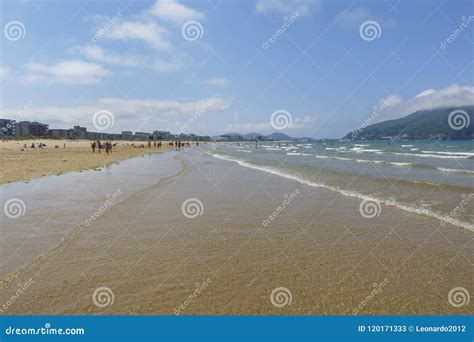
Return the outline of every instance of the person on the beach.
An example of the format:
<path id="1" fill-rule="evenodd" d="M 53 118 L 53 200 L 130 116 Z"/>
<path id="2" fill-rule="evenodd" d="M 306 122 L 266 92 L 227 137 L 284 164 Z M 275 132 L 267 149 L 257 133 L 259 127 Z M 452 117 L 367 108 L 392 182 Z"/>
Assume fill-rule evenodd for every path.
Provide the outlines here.
<path id="1" fill-rule="evenodd" d="M 95 153 L 96 146 L 96 142 L 94 141 L 95 142 L 91 143 L 92 152 Z"/>

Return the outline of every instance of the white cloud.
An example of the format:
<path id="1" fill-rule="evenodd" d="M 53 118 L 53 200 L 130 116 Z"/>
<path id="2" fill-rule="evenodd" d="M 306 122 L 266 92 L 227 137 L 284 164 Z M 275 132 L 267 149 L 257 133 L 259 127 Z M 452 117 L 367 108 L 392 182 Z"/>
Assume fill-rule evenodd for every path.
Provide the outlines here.
<path id="1" fill-rule="evenodd" d="M 103 37 L 108 39 L 123 40 L 139 40 L 144 42 L 157 49 L 168 50 L 172 45 L 166 37 L 167 30 L 163 27 L 159 26 L 153 22 L 129 21 L 123 21 L 125 22 L 120 22 L 114 25 L 108 30 L 104 32 Z"/>
<path id="2" fill-rule="evenodd" d="M 197 113 L 200 115 L 216 112 L 220 112 L 229 108 L 230 102 L 221 98 L 214 97 L 191 101 L 148 100 L 134 99 L 108 98 L 99 99 L 96 103 L 71 107 L 67 106 L 32 107 L 28 118 L 22 118 L 26 120 L 34 120 L 42 122 L 49 123 L 51 128 L 68 128 L 78 124 L 86 126 L 89 130 L 94 131 L 92 124 L 92 117 L 94 113 L 100 110 L 107 110 L 113 113 L 115 124 L 109 131 L 112 132 L 118 132 L 122 130 L 132 130 L 151 131 L 157 129 L 168 129 L 173 126 L 174 122 Z M 15 118 L 20 108 L 4 108 L 1 114 L 8 118 Z"/>
<path id="3" fill-rule="evenodd" d="M 163 19 L 169 20 L 177 24 L 182 24 L 187 21 L 194 20 L 201 20 L 205 19 L 204 14 L 198 11 L 184 5 L 180 3 L 176 0 L 157 0 L 152 7 L 149 12 L 153 15 Z"/>
<path id="4" fill-rule="evenodd" d="M 6 77 L 9 73 L 9 68 L 7 67 L 0 67 L 0 79 Z"/>
<path id="5" fill-rule="evenodd" d="M 225 87 L 224 88 L 228 86 L 230 82 L 225 78 L 219 78 L 215 77 L 217 78 L 211 78 L 205 81 L 205 83 L 212 86 L 223 87 Z"/>
<path id="6" fill-rule="evenodd" d="M 385 108 L 377 119 L 377 121 L 384 121 L 390 119 L 394 119 L 402 117 L 417 111 L 445 107 L 459 107 L 469 105 L 474 105 L 474 87 L 466 86 L 461 86 L 457 84 L 454 84 L 446 88 L 440 90 L 428 89 L 421 92 L 414 97 L 404 101 L 399 95 L 393 95 L 379 101 L 379 105 L 385 102 Z"/>
<path id="7" fill-rule="evenodd" d="M 297 12 L 301 15 L 309 14 L 311 8 L 319 7 L 321 1 L 317 0 L 259 0 L 256 5 L 257 12 L 263 13 L 274 12 L 291 15 Z"/>
<path id="8" fill-rule="evenodd" d="M 181 62 L 177 61 L 171 61 L 173 62 L 167 61 L 156 61 L 158 62 L 154 63 L 152 67 L 156 72 L 161 73 L 170 73 L 175 72 L 183 68 L 183 64 Z"/>
<path id="9" fill-rule="evenodd" d="M 100 82 L 102 78 L 107 76 L 111 73 L 98 64 L 85 62 L 80 60 L 65 60 L 52 65 L 48 65 L 40 63 L 30 63 L 25 66 L 27 71 L 23 78 L 24 82 L 35 83 L 53 83 L 76 84 L 90 84 Z"/>
<path id="10" fill-rule="evenodd" d="M 138 66 L 144 63 L 142 56 L 129 55 L 125 54 L 120 55 L 120 54 L 109 53 L 102 48 L 96 45 L 87 45 L 89 46 L 73 48 L 73 51 L 77 51 L 85 57 L 91 60 L 107 64 L 119 65 L 128 66 Z"/>
<path id="11" fill-rule="evenodd" d="M 234 123 L 227 126 L 222 132 L 235 132 L 239 133 L 260 132 L 272 132 L 277 131 L 271 124 L 270 120 L 266 122 L 242 123 Z M 315 122 L 315 118 L 310 116 L 306 116 L 302 118 L 298 118 L 294 119 L 290 127 L 286 129 L 302 129 L 309 128 L 313 127 Z"/>

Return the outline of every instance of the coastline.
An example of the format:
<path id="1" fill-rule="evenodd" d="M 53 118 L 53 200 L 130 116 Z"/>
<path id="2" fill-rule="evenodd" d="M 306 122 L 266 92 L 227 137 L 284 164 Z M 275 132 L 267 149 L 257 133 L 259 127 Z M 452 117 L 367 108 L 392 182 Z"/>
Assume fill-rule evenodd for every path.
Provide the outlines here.
<path id="1" fill-rule="evenodd" d="M 0 185 L 20 181 L 30 181 L 44 176 L 59 175 L 70 172 L 80 172 L 105 167 L 118 162 L 134 157 L 141 156 L 152 153 L 158 153 L 172 150 L 167 141 L 162 141 L 162 145 L 161 149 L 154 148 L 153 144 L 148 148 L 148 141 L 117 141 L 112 153 L 108 154 L 104 151 L 100 152 L 92 153 L 90 140 L 63 140 L 41 139 L 31 139 L 29 140 L 12 140 L 0 142 L 0 159 L 4 161 L 0 175 Z M 30 148 L 32 142 L 37 146 L 40 142 L 48 145 L 44 148 Z M 144 148 L 133 147 L 132 144 L 136 146 L 143 144 Z M 25 143 L 28 148 L 21 150 Z"/>
<path id="2" fill-rule="evenodd" d="M 220 160 L 199 149 L 194 148 L 183 152 L 164 154 L 156 165 L 176 164 L 174 170 L 165 177 L 154 177 L 155 181 L 139 191 L 132 191 L 86 227 L 82 227 L 61 247 L 30 269 L 22 267 L 12 282 L 7 282 L 0 295 L 0 304 L 7 301 L 19 284 L 32 283 L 3 314 L 10 315 L 21 314 L 174 315 L 227 315 L 232 314 L 269 315 L 362 314 L 469 314 L 469 307 L 456 309 L 447 302 L 446 297 L 450 289 L 459 286 L 472 287 L 472 232 L 448 224 L 441 226 L 434 219 L 384 206 L 381 216 L 368 220 L 359 214 L 359 201 L 324 189 L 307 186 L 297 181 L 242 167 L 232 162 Z M 272 291 L 281 287 L 288 288 L 293 301 L 285 307 L 273 306 L 270 297 Z M 92 299 L 93 291 L 107 287 L 115 300 L 103 307 L 95 306 Z M 186 217 L 183 212 L 183 203 L 190 199 L 198 199 L 200 203 L 197 215 L 190 211 Z M 48 237 L 52 228 L 50 221 L 38 234 L 42 237 Z M 9 234 L 23 234 L 27 232 L 10 227 Z M 116 165 L 115 172 L 124 166 Z"/>

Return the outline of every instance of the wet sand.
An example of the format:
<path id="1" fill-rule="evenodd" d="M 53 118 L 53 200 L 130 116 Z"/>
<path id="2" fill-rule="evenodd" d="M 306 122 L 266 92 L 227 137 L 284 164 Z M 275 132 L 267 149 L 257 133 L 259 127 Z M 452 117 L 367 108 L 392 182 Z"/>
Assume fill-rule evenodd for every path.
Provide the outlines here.
<path id="1" fill-rule="evenodd" d="M 49 175 L 54 175 L 61 174 L 66 172 L 84 170 L 98 167 L 109 164 L 135 156 L 142 155 L 146 153 L 160 151 L 155 148 L 148 149 L 148 141 L 117 141 L 112 153 L 107 155 L 103 149 L 100 154 L 98 153 L 92 154 L 91 145 L 91 141 L 87 140 L 65 140 L 37 139 L 35 140 L 13 140 L 0 142 L 0 159 L 2 162 L 2 167 L 0 173 L 0 184 L 22 180 L 27 180 Z M 33 142 L 37 147 L 40 142 L 48 145 L 44 148 L 30 148 Z M 130 145 L 135 143 L 135 146 L 142 144 L 146 146 L 145 148 L 136 148 Z M 162 150 L 168 150 L 167 142 L 163 142 Z M 25 149 L 23 147 L 25 143 L 29 147 Z"/>
<path id="2" fill-rule="evenodd" d="M 463 287 L 473 293 L 473 233 L 452 225 L 441 226 L 438 221 L 384 206 L 380 215 L 370 220 L 359 215 L 359 201 L 319 188 L 313 188 L 297 182 L 213 158 L 203 150 L 195 149 L 182 152 L 172 152 L 150 158 L 166 158 L 153 166 L 168 165 L 168 169 L 155 177 L 150 172 L 139 186 L 133 187 L 89 225 L 73 225 L 62 231 L 60 222 L 70 217 L 82 223 L 84 212 L 58 213 L 52 223 L 37 222 L 36 237 L 47 245 L 48 252 L 25 250 L 16 236 L 17 251 L 24 254 L 25 261 L 10 260 L 16 267 L 1 267 L 0 304 L 10 302 L 1 314 L 83 314 L 182 315 L 265 314 L 276 315 L 355 314 L 472 314 L 472 302 L 457 309 L 448 303 L 448 292 L 455 287 Z M 271 304 L 271 292 L 278 287 L 287 288 L 292 302 L 282 306 Z M 104 306 L 94 304 L 93 292 L 104 287 L 111 289 L 108 299 L 102 296 Z M 20 220 L 28 220 L 28 212 L 20 218 L 8 221 L 8 230 L 22 229 Z M 89 196 L 79 188 L 70 198 L 75 204 Z M 182 204 L 192 198 L 197 212 L 190 209 L 183 215 Z M 4 248 L 8 247 L 8 238 L 0 240 Z M 96 191 L 112 191 L 116 186 Z M 22 292 L 12 301 L 20 286 Z M 121 171 L 119 164 L 112 173 Z M 57 239 L 63 233 L 65 240 Z"/>

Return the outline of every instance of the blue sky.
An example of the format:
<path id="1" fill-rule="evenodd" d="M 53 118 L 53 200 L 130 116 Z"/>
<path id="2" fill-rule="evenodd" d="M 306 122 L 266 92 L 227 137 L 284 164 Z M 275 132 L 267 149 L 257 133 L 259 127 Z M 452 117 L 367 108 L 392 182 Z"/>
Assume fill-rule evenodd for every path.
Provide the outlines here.
<path id="1" fill-rule="evenodd" d="M 322 1 L 295 0 L 187 1 L 168 0 L 146 1 L 1 1 L 1 21 L 3 32 L 0 49 L 1 117 L 48 122 L 51 128 L 68 128 L 77 123 L 95 131 L 93 117 L 96 112 L 105 110 L 113 114 L 113 123 L 104 128 L 109 132 L 167 130 L 174 132 L 185 131 L 211 135 L 227 132 L 274 132 L 275 127 L 292 136 L 308 136 L 318 138 L 341 137 L 371 117 L 374 122 L 399 117 L 420 109 L 474 104 L 473 70 L 474 9 L 471 1 Z M 271 118 L 274 112 L 284 114 L 292 123 L 276 127 Z"/>

